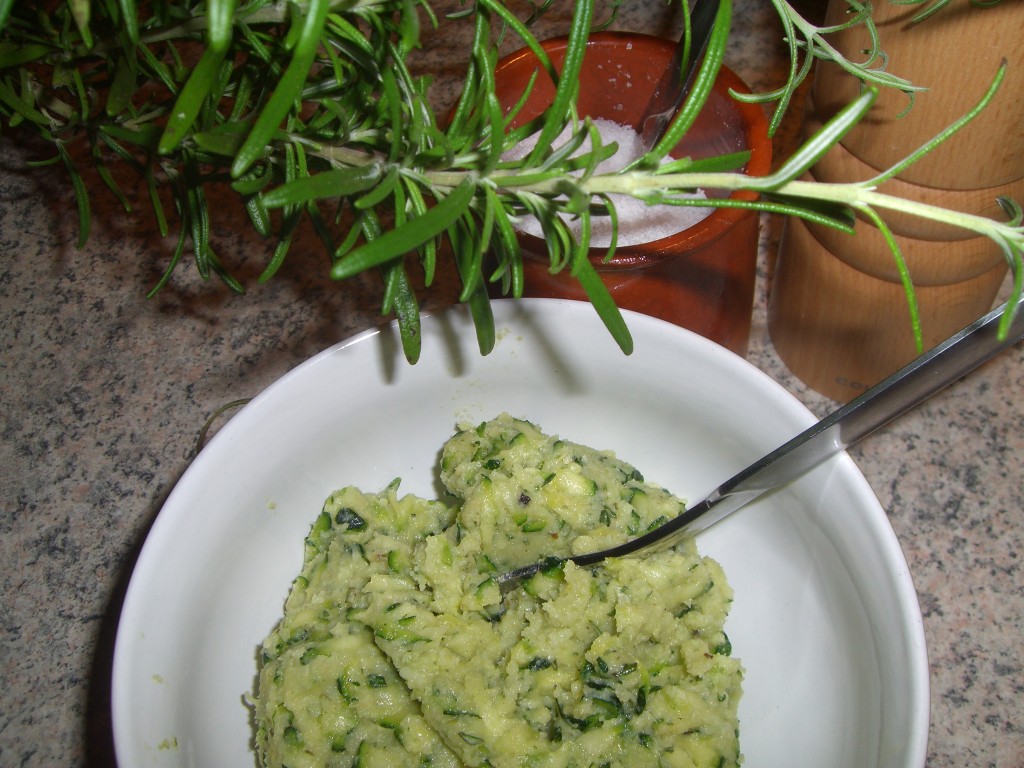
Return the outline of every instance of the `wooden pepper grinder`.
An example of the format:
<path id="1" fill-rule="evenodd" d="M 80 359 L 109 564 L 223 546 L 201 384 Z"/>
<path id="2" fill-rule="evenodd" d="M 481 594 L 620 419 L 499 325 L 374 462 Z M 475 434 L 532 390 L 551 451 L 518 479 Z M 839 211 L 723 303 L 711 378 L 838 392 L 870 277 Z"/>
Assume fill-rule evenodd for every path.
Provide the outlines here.
<path id="1" fill-rule="evenodd" d="M 987 108 L 955 136 L 894 179 L 878 187 L 881 191 L 966 212 L 1001 218 L 997 197 L 1008 196 L 1024 204 L 1024 4 L 1012 1 L 986 7 L 956 0 L 926 20 L 912 21 L 923 7 L 877 2 L 874 16 L 883 49 L 890 58 L 886 69 L 930 90 L 917 94 L 910 110 L 904 93 L 884 88 L 870 113 L 810 171 L 810 177 L 825 182 L 864 181 L 891 167 L 970 110 L 986 92 L 1004 58 L 1010 65 L 1001 88 Z M 912 360 L 917 355 L 904 292 L 893 257 L 876 226 L 858 219 L 853 236 L 791 218 L 785 224 L 769 300 L 768 323 L 773 344 L 786 365 L 809 386 L 839 401 L 847 401 Z M 1008 269 L 1001 250 L 988 239 L 958 228 L 881 211 L 900 245 L 916 289 L 925 347 L 933 346 L 989 310 Z M 861 83 L 833 63 L 820 61 L 805 109 L 805 132 L 808 136 L 860 92 Z M 829 39 L 849 60 L 861 60 L 871 41 L 861 25 L 837 33 Z M 825 24 L 841 24 L 848 11 L 848 0 L 831 0 Z"/>

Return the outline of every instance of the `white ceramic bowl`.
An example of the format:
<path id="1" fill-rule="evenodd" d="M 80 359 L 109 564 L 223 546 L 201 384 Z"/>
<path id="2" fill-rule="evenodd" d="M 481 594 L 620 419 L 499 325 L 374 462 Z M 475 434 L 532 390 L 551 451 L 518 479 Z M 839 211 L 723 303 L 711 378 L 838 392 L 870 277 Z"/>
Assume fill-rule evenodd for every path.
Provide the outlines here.
<path id="1" fill-rule="evenodd" d="M 231 418 L 181 478 L 153 526 L 136 565 L 122 612 L 114 662 L 113 711 L 117 756 L 124 767 L 253 768 L 252 729 L 244 697 L 255 681 L 257 648 L 280 616 L 287 591 L 301 564 L 304 537 L 330 491 L 350 483 L 372 491 L 401 476 L 403 490 L 436 497 L 438 452 L 458 421 L 481 421 L 508 410 L 570 440 L 614 451 L 656 481 L 691 501 L 815 421 L 809 412 L 775 382 L 738 357 L 685 330 L 644 316 L 626 314 L 637 348 L 628 358 L 618 350 L 588 304 L 534 300 L 495 302 L 498 342 L 490 356 L 479 356 L 467 313 L 457 309 L 424 319 L 422 360 L 413 367 L 403 361 L 395 329 L 367 332 L 327 350 L 285 376 Z M 742 749 L 751 768 L 907 768 L 924 765 L 928 724 L 927 662 L 920 611 L 905 560 L 882 508 L 850 458 L 842 455 L 700 535 L 699 548 L 721 561 L 736 593 L 727 631 L 747 671 L 740 711 Z"/>

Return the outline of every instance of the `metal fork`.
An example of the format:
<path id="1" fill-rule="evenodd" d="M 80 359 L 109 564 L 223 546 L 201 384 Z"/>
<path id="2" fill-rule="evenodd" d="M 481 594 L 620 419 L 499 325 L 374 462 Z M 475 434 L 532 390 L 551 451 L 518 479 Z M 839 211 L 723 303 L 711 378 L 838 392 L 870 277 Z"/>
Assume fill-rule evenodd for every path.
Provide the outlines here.
<path id="1" fill-rule="evenodd" d="M 846 449 L 1024 338 L 1024 300 L 1023 296 L 1013 308 L 1015 315 L 1007 334 L 1001 339 L 998 331 L 1001 319 L 1009 306 L 1005 304 L 951 337 L 778 448 L 759 459 L 719 486 L 700 502 L 651 532 L 618 546 L 593 553 L 563 558 L 549 558 L 502 574 L 497 580 L 503 595 L 538 572 L 560 562 L 570 561 L 580 566 L 594 565 L 608 558 L 628 555 L 670 544 L 683 536 L 692 535 L 704 530 L 771 490 L 790 483 L 834 455 Z"/>

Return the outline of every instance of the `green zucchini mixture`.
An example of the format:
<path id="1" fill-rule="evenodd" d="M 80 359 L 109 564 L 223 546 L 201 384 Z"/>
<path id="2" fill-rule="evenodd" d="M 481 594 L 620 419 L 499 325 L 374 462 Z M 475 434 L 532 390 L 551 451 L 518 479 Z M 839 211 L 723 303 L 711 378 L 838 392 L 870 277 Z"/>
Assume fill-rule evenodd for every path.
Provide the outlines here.
<path id="1" fill-rule="evenodd" d="M 498 768 L 726 767 L 739 765 L 737 707 L 743 673 L 723 629 L 732 594 L 718 563 L 698 555 L 692 540 L 644 557 L 624 557 L 589 569 L 557 563 L 501 599 L 496 575 L 546 556 L 594 551 L 632 538 L 682 511 L 683 503 L 613 455 L 545 435 L 531 423 L 504 415 L 477 427 L 462 427 L 443 447 L 440 474 L 451 504 L 398 495 L 398 480 L 376 495 L 348 487 L 331 494 L 305 542 L 305 564 L 287 599 L 284 617 L 265 642 L 254 706 L 257 754 L 264 768 L 331 768 L 335 766 L 492 766 Z"/>

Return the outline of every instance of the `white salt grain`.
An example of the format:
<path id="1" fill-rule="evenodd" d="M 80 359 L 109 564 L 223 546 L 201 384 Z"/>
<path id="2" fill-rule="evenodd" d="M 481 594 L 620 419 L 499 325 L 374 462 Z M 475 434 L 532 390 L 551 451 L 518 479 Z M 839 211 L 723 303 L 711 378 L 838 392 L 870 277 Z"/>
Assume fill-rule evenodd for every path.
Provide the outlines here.
<path id="1" fill-rule="evenodd" d="M 650 206 L 628 195 L 611 194 L 618 216 L 618 246 L 636 245 L 668 237 L 689 228 L 709 215 L 713 209 L 708 207 L 686 207 L 666 205 Z M 640 136 L 631 128 L 606 119 L 597 119 L 593 120 L 603 144 L 618 143 L 618 152 L 598 165 L 597 174 L 614 173 L 642 155 L 643 151 Z M 591 219 L 591 246 L 606 247 L 611 244 L 611 217 L 594 215 Z M 528 138 L 502 155 L 503 159 L 510 161 L 522 159 L 531 151 L 536 142 L 536 136 Z M 534 217 L 524 217 L 517 228 L 533 236 L 544 237 L 539 223 Z M 567 142 L 573 133 L 568 125 L 560 136 L 552 143 L 557 148 Z M 579 236 L 581 229 L 579 221 L 564 215 L 565 221 L 575 236 Z M 590 151 L 591 143 L 588 137 L 575 155 L 583 154 Z M 688 197 L 695 199 L 707 199 L 702 190 Z"/>

